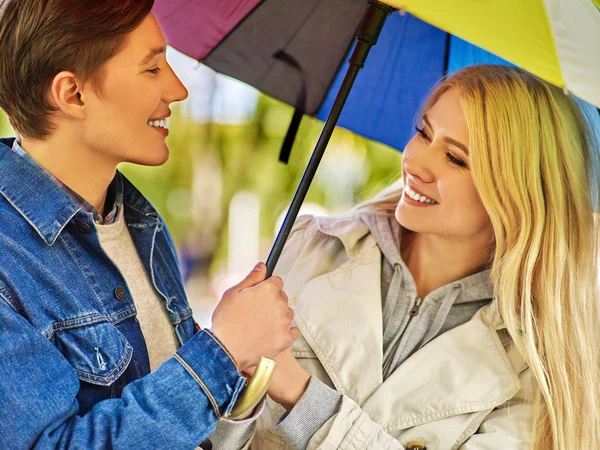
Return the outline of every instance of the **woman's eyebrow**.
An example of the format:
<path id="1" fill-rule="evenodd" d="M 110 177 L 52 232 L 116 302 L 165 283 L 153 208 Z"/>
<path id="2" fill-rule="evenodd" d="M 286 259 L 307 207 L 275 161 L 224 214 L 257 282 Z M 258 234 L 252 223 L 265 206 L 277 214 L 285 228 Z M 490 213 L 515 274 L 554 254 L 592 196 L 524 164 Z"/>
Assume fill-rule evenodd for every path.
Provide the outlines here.
<path id="1" fill-rule="evenodd" d="M 465 145 L 458 141 L 452 138 L 448 137 L 444 137 L 444 141 L 448 143 L 457 147 L 465 152 L 467 156 L 469 155 L 469 151 L 468 149 Z M 426 114 L 424 115 L 423 116 L 423 120 L 433 132 L 433 128 Z"/>

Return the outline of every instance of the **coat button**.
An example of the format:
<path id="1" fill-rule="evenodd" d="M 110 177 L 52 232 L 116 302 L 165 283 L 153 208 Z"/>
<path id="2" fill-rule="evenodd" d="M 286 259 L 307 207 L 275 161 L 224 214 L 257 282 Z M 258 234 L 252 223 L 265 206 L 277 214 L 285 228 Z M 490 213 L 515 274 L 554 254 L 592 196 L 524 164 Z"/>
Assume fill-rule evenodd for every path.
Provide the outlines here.
<path id="1" fill-rule="evenodd" d="M 77 225 L 77 229 L 80 234 L 85 235 L 89 234 L 91 231 L 91 227 L 88 223 L 84 222 L 79 222 Z"/>
<path id="2" fill-rule="evenodd" d="M 124 300 L 126 296 L 126 292 L 122 287 L 118 287 L 114 290 L 114 294 L 116 298 L 120 301 Z"/>
<path id="3" fill-rule="evenodd" d="M 425 445 L 425 444 L 422 443 L 417 441 L 410 441 L 405 447 L 406 450 L 425 450 L 427 449 Z"/>

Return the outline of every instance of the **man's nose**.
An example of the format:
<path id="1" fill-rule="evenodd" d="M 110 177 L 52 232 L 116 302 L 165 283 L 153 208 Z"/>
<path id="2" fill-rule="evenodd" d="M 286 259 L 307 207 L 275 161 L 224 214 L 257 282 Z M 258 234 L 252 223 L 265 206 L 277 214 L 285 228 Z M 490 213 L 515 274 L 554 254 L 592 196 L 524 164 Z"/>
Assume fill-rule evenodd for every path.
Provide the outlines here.
<path id="1" fill-rule="evenodd" d="M 170 75 L 169 79 L 168 86 L 164 95 L 166 103 L 170 103 L 185 100 L 188 96 L 188 91 L 181 81 L 177 76 L 171 67 L 169 65 L 168 70 L 170 71 Z"/>

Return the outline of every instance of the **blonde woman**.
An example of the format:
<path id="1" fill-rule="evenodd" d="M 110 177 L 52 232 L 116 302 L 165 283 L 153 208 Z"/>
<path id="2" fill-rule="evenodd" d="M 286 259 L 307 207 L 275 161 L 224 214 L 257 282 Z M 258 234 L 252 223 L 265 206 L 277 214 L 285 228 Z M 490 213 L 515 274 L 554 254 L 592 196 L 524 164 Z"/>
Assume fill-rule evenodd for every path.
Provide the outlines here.
<path id="1" fill-rule="evenodd" d="M 289 351 L 280 355 L 267 406 L 251 439 L 251 424 L 235 447 L 258 449 L 422 449 L 435 450 L 532 449 L 537 450 L 600 449 L 600 343 L 597 288 L 598 234 L 595 215 L 598 205 L 598 153 L 586 118 L 572 97 L 519 69 L 500 66 L 475 66 L 463 70 L 440 83 L 425 105 L 414 136 L 403 153 L 402 180 L 346 218 L 304 218 L 299 221 L 278 267 L 302 334 Z"/>

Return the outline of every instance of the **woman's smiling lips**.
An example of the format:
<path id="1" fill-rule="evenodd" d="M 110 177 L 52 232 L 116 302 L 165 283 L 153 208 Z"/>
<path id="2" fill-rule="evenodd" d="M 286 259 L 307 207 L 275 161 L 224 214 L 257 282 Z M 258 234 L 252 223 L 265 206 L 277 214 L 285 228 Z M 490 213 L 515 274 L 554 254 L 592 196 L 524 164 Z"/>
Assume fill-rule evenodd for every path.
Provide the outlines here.
<path id="1" fill-rule="evenodd" d="M 413 188 L 407 183 L 404 190 L 403 196 L 405 197 L 405 201 L 409 204 L 416 206 L 433 206 L 439 204 L 436 201 L 424 195 L 418 191 Z"/>

